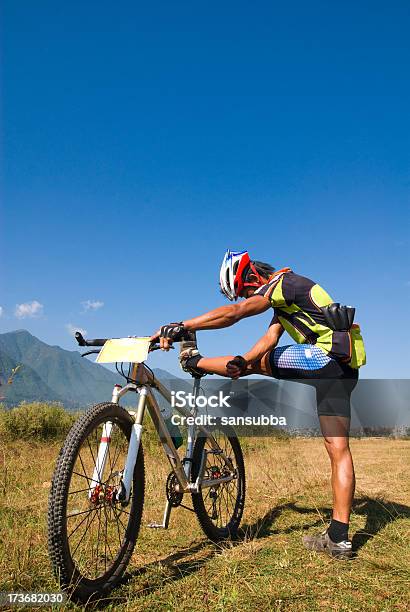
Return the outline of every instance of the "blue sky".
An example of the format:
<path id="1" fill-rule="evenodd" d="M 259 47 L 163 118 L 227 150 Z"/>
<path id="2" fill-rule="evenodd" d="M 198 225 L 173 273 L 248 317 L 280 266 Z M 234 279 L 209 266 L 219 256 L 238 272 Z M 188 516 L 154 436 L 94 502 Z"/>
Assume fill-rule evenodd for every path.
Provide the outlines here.
<path id="1" fill-rule="evenodd" d="M 407 323 L 410 292 L 409 248 L 410 88 L 408 76 L 410 11 L 409 2 L 324 2 L 124 3 L 119 7 L 109 2 L 21 3 L 2 1 L 1 107 L 2 115 L 0 330 L 25 328 L 47 342 L 74 349 L 68 326 L 84 328 L 90 336 L 148 335 L 161 323 L 190 317 L 225 302 L 218 289 L 218 270 L 225 248 L 248 249 L 253 257 L 280 267 L 287 265 L 322 284 L 336 301 L 356 305 L 368 352 L 368 365 L 361 371 L 365 377 L 408 377 L 410 333 Z M 268 313 L 226 330 L 200 333 L 200 348 L 207 354 L 243 353 L 263 332 L 270 318 Z M 177 372 L 176 355 L 154 355 L 151 364 Z"/>

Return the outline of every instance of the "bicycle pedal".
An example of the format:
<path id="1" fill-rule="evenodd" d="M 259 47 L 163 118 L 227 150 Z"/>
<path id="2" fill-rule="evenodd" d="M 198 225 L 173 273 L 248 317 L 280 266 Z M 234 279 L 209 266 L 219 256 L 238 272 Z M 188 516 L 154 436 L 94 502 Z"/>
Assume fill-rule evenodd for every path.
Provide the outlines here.
<path id="1" fill-rule="evenodd" d="M 153 529 L 166 529 L 165 525 L 153 522 L 154 523 L 151 523 L 147 524 L 147 527 Z"/>

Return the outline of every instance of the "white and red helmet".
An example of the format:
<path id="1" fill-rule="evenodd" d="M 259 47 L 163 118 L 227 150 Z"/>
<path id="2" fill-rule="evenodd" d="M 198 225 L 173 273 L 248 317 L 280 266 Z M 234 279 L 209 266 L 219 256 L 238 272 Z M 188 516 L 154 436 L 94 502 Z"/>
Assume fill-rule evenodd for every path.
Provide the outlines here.
<path id="1" fill-rule="evenodd" d="M 220 287 L 222 292 L 229 300 L 234 301 L 240 296 L 244 288 L 249 286 L 258 287 L 263 283 L 263 281 L 251 283 L 244 280 L 249 267 L 259 280 L 261 278 L 251 261 L 247 251 L 234 252 L 228 249 L 225 254 L 220 271 Z"/>

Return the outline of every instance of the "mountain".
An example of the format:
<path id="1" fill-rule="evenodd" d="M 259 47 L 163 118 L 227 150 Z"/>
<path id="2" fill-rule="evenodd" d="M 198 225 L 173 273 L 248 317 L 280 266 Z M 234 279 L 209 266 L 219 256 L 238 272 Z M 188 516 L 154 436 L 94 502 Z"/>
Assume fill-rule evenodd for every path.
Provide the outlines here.
<path id="1" fill-rule="evenodd" d="M 124 384 L 124 379 L 105 367 L 83 358 L 78 351 L 68 351 L 56 346 L 51 346 L 43 342 L 24 329 L 0 334 L 0 380 L 2 384 L 0 395 L 6 398 L 1 400 L 9 406 L 15 405 L 22 401 L 59 401 L 69 408 L 83 407 L 90 404 L 110 400 L 113 386 L 117 383 Z M 11 385 L 6 384 L 12 369 L 21 364 L 14 377 Z M 173 378 L 168 372 L 156 370 L 158 378 Z M 125 403 L 135 403 L 135 398 L 131 395 L 125 397 Z"/>

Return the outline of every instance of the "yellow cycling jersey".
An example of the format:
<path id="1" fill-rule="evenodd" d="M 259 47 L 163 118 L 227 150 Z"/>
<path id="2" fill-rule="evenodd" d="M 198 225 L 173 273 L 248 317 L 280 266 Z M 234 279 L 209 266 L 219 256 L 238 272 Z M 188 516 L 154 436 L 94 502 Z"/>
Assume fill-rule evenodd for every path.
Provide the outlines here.
<path id="1" fill-rule="evenodd" d="M 329 328 L 325 320 L 321 307 L 334 303 L 332 298 L 321 286 L 309 279 L 294 273 L 288 267 L 274 274 L 270 281 L 255 291 L 255 295 L 263 295 L 269 298 L 277 318 L 288 333 L 299 344 L 306 343 L 313 344 L 319 347 L 331 357 L 348 364 L 354 368 L 358 368 L 366 363 L 366 357 L 363 340 L 359 326 L 354 324 L 349 331 L 335 331 Z"/>

